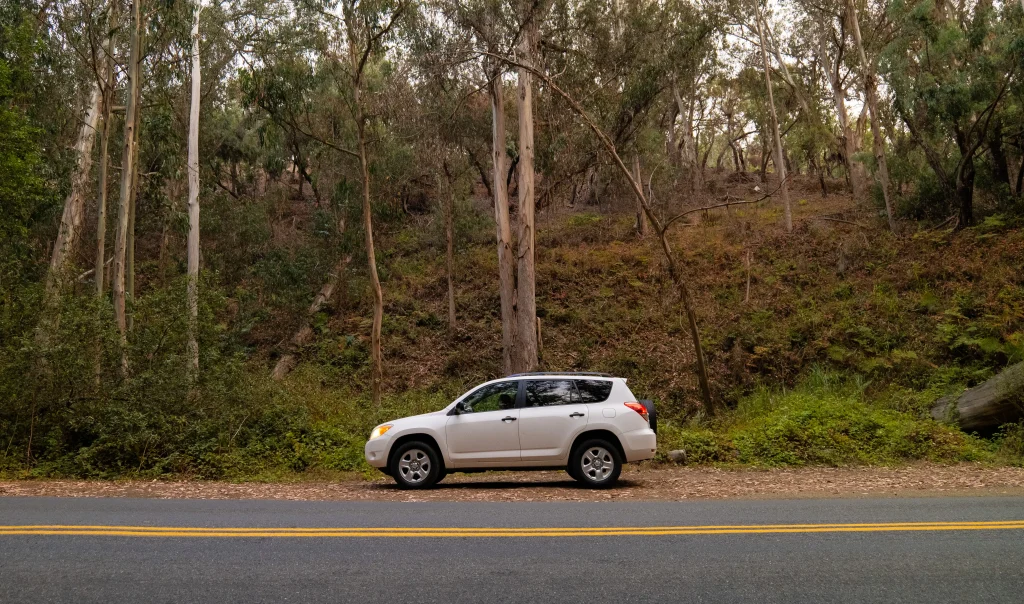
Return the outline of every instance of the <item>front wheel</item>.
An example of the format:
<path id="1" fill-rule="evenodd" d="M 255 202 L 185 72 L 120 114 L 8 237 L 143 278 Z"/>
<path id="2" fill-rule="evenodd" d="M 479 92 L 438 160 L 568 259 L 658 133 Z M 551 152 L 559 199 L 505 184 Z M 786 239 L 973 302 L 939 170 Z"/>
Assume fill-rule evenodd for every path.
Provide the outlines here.
<path id="1" fill-rule="evenodd" d="M 591 488 L 605 488 L 614 484 L 619 477 L 622 467 L 622 458 L 617 448 L 606 440 L 600 439 L 593 439 L 584 442 L 577 446 L 570 457 L 568 471 L 576 480 Z"/>
<path id="2" fill-rule="evenodd" d="M 395 451 L 389 468 L 391 475 L 400 488 L 407 489 L 422 489 L 431 487 L 443 477 L 439 456 L 432 446 L 420 441 L 411 441 L 402 445 Z"/>

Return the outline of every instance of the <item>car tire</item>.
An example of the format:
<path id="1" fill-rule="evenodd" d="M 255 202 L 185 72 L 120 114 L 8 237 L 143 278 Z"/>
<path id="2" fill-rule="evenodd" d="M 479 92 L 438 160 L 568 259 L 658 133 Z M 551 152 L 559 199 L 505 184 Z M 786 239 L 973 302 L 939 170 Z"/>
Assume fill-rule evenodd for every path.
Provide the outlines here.
<path id="1" fill-rule="evenodd" d="M 438 482 L 444 472 L 440 458 L 435 448 L 431 444 L 421 441 L 411 441 L 403 444 L 393 453 L 389 467 L 389 472 L 399 487 L 403 489 L 423 489 L 430 488 Z"/>
<path id="2" fill-rule="evenodd" d="M 604 439 L 589 439 L 576 447 L 571 454 L 567 470 L 571 476 L 586 486 L 592 488 L 606 488 L 615 484 L 621 472 L 623 462 L 621 454 L 616 446 Z"/>

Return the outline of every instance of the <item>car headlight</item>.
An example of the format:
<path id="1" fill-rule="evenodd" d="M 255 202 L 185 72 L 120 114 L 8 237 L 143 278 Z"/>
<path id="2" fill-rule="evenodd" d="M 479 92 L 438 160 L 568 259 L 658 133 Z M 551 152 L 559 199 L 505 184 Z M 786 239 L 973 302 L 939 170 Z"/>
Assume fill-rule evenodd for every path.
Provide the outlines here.
<path id="1" fill-rule="evenodd" d="M 370 436 L 370 440 L 380 437 L 392 428 L 392 424 L 383 424 L 373 429 Z"/>

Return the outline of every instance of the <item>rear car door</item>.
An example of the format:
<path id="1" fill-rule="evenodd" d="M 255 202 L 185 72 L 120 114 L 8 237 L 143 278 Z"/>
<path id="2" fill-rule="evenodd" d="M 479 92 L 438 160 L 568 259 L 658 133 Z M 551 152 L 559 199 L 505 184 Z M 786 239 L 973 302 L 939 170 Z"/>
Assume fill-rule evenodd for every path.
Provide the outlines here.
<path id="1" fill-rule="evenodd" d="M 524 380 L 525 397 L 519 420 L 519 435 L 522 460 L 561 462 L 567 457 L 573 439 L 587 426 L 588 407 L 583 404 L 572 380 L 566 379 L 540 380 Z"/>
<path id="2" fill-rule="evenodd" d="M 520 412 L 516 407 L 519 381 L 511 380 L 486 385 L 473 392 L 462 401 L 466 412 L 449 416 L 445 429 L 449 457 L 457 467 L 467 467 L 497 465 L 520 459 L 520 448 L 518 423 Z"/>

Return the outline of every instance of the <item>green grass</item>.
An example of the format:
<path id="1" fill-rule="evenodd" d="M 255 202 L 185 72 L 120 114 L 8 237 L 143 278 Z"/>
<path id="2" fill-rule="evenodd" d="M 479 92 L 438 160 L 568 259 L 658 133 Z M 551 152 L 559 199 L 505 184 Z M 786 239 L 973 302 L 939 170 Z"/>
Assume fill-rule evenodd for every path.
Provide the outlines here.
<path id="1" fill-rule="evenodd" d="M 813 465 L 889 465 L 921 460 L 948 463 L 970 461 L 1017 463 L 1024 457 L 1012 445 L 1023 438 L 1021 430 L 1011 431 L 1005 438 L 986 441 L 912 412 L 896 410 L 865 398 L 863 385 L 836 374 L 817 371 L 795 389 L 785 391 L 761 388 L 740 400 L 738 407 L 724 416 L 703 424 L 664 422 L 659 435 L 659 451 L 662 456 L 673 450 L 685 451 L 687 463 L 706 463 L 769 467 Z"/>

